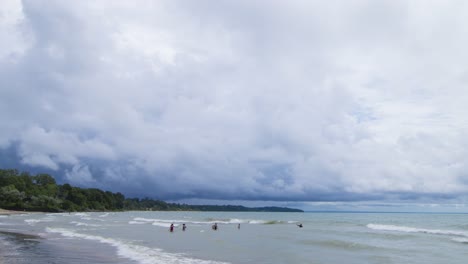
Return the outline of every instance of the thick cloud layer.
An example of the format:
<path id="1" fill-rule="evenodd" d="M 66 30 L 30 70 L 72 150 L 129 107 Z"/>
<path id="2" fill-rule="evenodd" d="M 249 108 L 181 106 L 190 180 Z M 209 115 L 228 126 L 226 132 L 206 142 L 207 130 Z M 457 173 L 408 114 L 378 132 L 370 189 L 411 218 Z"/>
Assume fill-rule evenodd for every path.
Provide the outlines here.
<path id="1" fill-rule="evenodd" d="M 468 190 L 468 88 L 468 4 L 462 1 L 120 1 L 8 1 L 0 3 L 0 149 L 5 153 L 12 153 L 2 166 L 15 164 L 52 171 L 64 181 L 83 186 L 99 186 L 133 195 L 172 199 L 180 198 L 258 200 L 321 201 L 440 198 L 461 198 Z"/>

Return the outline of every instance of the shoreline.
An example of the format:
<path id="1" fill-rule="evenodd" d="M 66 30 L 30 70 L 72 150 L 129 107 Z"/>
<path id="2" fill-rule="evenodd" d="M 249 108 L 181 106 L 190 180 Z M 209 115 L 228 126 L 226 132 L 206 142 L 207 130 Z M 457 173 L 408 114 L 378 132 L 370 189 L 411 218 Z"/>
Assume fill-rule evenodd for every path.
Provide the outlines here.
<path id="1" fill-rule="evenodd" d="M 128 210 L 106 211 L 81 211 L 63 212 L 59 212 L 37 211 L 27 211 L 9 210 L 0 208 L 0 215 L 14 215 L 23 214 L 46 213 L 85 213 L 100 212 L 104 213 L 121 212 L 228 212 L 226 213 L 233 212 L 231 213 L 240 212 L 263 213 L 267 212 L 270 213 L 304 213 L 304 211 L 300 212 L 296 212 L 276 211 L 247 211 L 249 210 L 243 211 L 214 211 L 192 210 Z"/>
<path id="2" fill-rule="evenodd" d="M 32 212 L 24 211 L 17 211 L 11 210 L 1 209 L 0 207 L 0 215 L 11 215 L 24 214 L 28 214 Z"/>

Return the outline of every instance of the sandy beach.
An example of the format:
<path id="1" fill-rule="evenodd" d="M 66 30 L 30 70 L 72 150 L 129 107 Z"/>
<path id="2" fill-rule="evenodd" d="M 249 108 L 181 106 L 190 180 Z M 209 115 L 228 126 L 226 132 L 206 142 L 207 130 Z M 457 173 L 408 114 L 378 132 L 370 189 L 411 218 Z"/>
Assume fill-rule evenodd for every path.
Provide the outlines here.
<path id="1" fill-rule="evenodd" d="M 21 211 L 17 211 L 9 210 L 1 209 L 0 207 L 0 215 L 6 215 L 21 214 L 28 213 L 30 212 Z"/>

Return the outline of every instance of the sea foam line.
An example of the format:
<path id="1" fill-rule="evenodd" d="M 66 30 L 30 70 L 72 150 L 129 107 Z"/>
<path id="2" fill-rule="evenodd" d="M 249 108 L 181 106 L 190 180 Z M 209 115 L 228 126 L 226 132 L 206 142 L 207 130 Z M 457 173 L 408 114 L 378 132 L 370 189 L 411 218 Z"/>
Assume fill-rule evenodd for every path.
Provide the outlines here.
<path id="1" fill-rule="evenodd" d="M 163 224 L 180 223 L 186 223 L 202 225 L 205 224 L 212 224 L 216 223 L 221 224 L 279 224 L 284 223 L 283 221 L 271 220 L 265 220 L 243 219 L 238 219 L 236 218 L 220 220 L 222 219 L 215 220 L 217 219 L 210 219 L 206 221 L 194 221 L 180 220 L 154 219 L 137 217 L 133 219 L 132 224 L 140 223 L 145 222 L 152 223 L 155 225 L 167 226 Z M 293 223 L 297 221 L 287 221 Z"/>
<path id="2" fill-rule="evenodd" d="M 468 238 L 456 237 L 458 238 L 452 238 L 452 241 L 459 242 L 459 243 L 468 244 Z"/>
<path id="3" fill-rule="evenodd" d="M 403 226 L 390 225 L 374 224 L 368 224 L 367 227 L 374 230 L 388 231 L 392 231 L 410 233 L 422 233 L 440 235 L 447 235 L 464 237 L 468 238 L 468 232 L 460 231 L 448 230 L 430 229 L 418 228 Z"/>
<path id="4" fill-rule="evenodd" d="M 130 224 L 136 224 L 141 225 L 142 224 L 146 224 L 146 222 L 131 221 L 127 222 Z"/>
<path id="5" fill-rule="evenodd" d="M 165 252 L 160 249 L 136 245 L 110 238 L 107 238 L 99 236 L 83 234 L 75 232 L 71 230 L 59 228 L 53 228 L 47 227 L 46 231 L 50 233 L 57 233 L 65 237 L 73 238 L 77 238 L 96 241 L 113 246 L 117 249 L 117 255 L 130 259 L 142 264 L 151 264 L 155 263 L 170 264 L 225 264 L 228 262 L 222 262 L 206 260 L 196 259 L 187 257 L 182 254 L 171 253 Z"/>
<path id="6" fill-rule="evenodd" d="M 72 224 L 73 224 L 77 226 L 87 226 L 94 227 L 98 227 L 101 225 L 91 224 L 81 222 L 73 221 L 69 223 Z"/>
<path id="7" fill-rule="evenodd" d="M 75 216 L 82 216 L 85 217 L 90 215 L 87 213 L 74 213 Z"/>
<path id="8" fill-rule="evenodd" d="M 54 219 L 50 217 L 46 217 L 48 218 L 36 219 L 26 219 L 23 221 L 30 225 L 35 225 L 36 223 L 45 222 L 52 222 Z"/>

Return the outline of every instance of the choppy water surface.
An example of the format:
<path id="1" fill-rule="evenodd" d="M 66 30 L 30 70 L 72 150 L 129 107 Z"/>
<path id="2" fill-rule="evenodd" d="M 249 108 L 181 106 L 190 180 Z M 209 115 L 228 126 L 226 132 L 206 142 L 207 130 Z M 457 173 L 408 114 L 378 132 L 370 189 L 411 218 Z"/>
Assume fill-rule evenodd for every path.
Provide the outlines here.
<path id="1" fill-rule="evenodd" d="M 192 263 L 197 264 L 240 263 L 369 263 L 466 263 L 468 256 L 468 215 L 460 214 L 326 213 L 238 213 L 216 212 L 122 212 L 116 213 L 29 214 L 6 216 L 0 216 L 0 263 L 143 263 Z M 173 233 L 168 232 L 171 222 L 176 226 Z M 211 227 L 216 222 L 220 228 L 214 232 Z M 181 229 L 183 222 L 188 226 L 185 232 Z M 298 223 L 303 223 L 303 228 L 296 227 Z"/>

